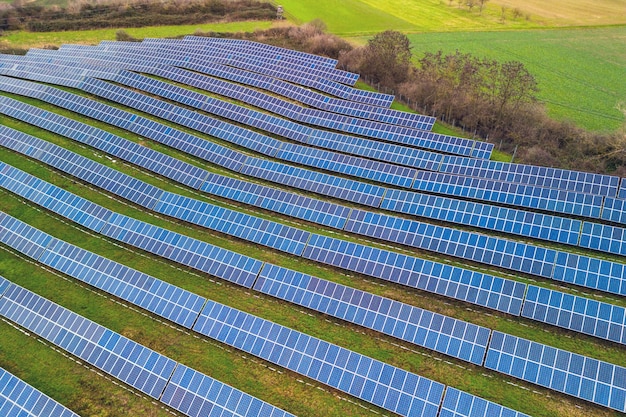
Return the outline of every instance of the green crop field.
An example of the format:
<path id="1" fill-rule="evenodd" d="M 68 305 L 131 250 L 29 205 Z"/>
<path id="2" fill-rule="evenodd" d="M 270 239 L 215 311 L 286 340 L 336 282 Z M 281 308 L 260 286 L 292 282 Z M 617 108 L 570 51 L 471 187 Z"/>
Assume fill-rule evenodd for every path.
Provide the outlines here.
<path id="1" fill-rule="evenodd" d="M 574 120 L 579 125 L 592 130 L 615 130 L 624 124 L 624 115 L 615 107 L 626 99 L 626 25 L 617 27 L 549 30 L 529 30 L 509 32 L 433 33 L 409 35 L 415 57 L 419 58 L 424 52 L 441 50 L 452 53 L 456 50 L 502 61 L 522 61 L 537 79 L 540 89 L 539 98 L 546 102 L 551 115 L 557 118 Z"/>

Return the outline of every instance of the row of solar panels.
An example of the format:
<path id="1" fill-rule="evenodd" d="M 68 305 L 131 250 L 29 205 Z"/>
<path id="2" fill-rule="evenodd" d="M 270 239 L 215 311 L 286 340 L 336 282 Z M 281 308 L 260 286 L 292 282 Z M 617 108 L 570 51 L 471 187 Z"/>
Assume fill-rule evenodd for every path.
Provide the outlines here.
<path id="1" fill-rule="evenodd" d="M 299 145 L 285 143 L 214 119 L 149 97 L 133 91 L 99 81 L 87 80 L 81 87 L 87 91 L 98 94 L 108 99 L 120 102 L 140 110 L 190 126 L 195 129 L 270 156 L 304 165 L 320 167 L 336 172 L 401 187 L 411 187 L 419 190 L 521 207 L 594 218 L 607 217 L 624 217 L 620 208 L 624 200 L 564 190 L 533 186 L 516 183 L 507 183 L 449 174 L 439 174 L 413 170 L 406 168 L 309 148 Z M 603 205 L 606 198 L 608 208 L 610 204 L 614 206 L 604 211 Z"/>
<path id="2" fill-rule="evenodd" d="M 306 335 L 293 336 L 293 331 L 274 324 L 263 325 L 264 320 L 210 301 L 203 308 L 199 318 L 188 316 L 194 305 L 199 310 L 204 304 L 178 290 L 173 291 L 164 283 L 122 266 L 115 267 L 112 262 L 56 239 L 8 216 L 0 224 L 6 228 L 4 242 L 49 266 L 103 289 L 114 288 L 114 294 L 131 301 L 135 298 L 141 301 L 140 306 L 179 323 L 194 323 L 194 330 L 351 394 L 402 415 L 412 415 L 408 406 L 411 402 L 397 393 L 391 394 L 393 388 L 400 390 L 407 376 L 387 364 L 374 365 L 375 360 L 366 362 L 350 353 L 342 354 L 342 349 L 328 344 L 320 348 L 320 342 L 311 343 Z M 489 330 L 408 306 L 272 265 L 266 265 L 247 286 L 284 299 L 297 298 L 312 301 L 312 305 L 300 304 L 324 312 L 326 308 L 349 314 L 349 304 L 353 305 L 353 315 L 358 316 L 358 309 L 374 329 L 393 335 L 402 334 L 412 335 L 421 346 L 440 348 L 447 345 L 447 353 L 463 350 L 473 358 L 482 351 L 478 364 L 482 364 L 486 349 L 485 367 L 611 408 L 625 412 L 626 369 L 612 364 L 494 331 L 489 343 Z M 348 369 L 365 372 L 363 378 L 368 379 L 373 371 L 377 382 L 390 385 L 377 396 L 379 389 L 374 382 L 366 391 L 367 382 L 358 384 L 355 391 L 353 378 L 346 379 L 342 371 L 334 369 L 338 361 Z M 420 390 L 419 415 L 437 415 L 432 403 L 433 380 Z M 256 337 L 239 337 L 242 330 L 246 334 L 260 335 L 275 343 L 256 345 Z M 121 277 L 140 290 L 130 291 L 110 276 Z M 240 277 L 236 270 L 242 265 L 239 258 L 225 275 Z M 501 359 L 513 354 L 527 361 L 523 365 L 516 361 Z M 307 361 L 302 365 L 304 356 L 308 351 L 321 362 Z M 170 300 L 153 301 L 162 294 L 170 294 Z M 149 294 L 157 289 L 152 298 L 142 293 L 141 289 Z M 170 239 L 161 234 L 161 241 L 169 243 Z M 278 353 L 273 353 L 276 344 L 282 346 Z M 168 301 L 180 304 L 184 306 L 168 306 Z M 332 306 L 332 299 L 344 301 Z M 366 316 L 368 310 L 380 313 Z M 410 385 L 414 388 L 421 386 L 418 382 Z M 469 413 L 460 415 L 494 415 Z M 299 295 L 293 288 L 301 289 Z M 334 316 L 342 318 L 340 312 Z"/>
<path id="3" fill-rule="evenodd" d="M 289 83 L 276 78 L 204 60 L 201 55 L 193 54 L 194 58 L 186 54 L 183 58 L 173 53 L 145 48 L 134 53 L 132 47 L 127 51 L 122 49 L 108 52 L 103 52 L 102 46 L 97 49 L 87 48 L 73 49 L 69 47 L 62 47 L 60 55 L 80 57 L 86 62 L 96 62 L 101 61 L 101 65 L 105 63 L 114 61 L 142 68 L 148 67 L 145 63 L 162 68 L 184 68 L 207 75 L 272 92 L 302 103 L 313 108 L 353 117 L 378 121 L 395 125 L 416 128 L 422 126 L 428 130 L 434 124 L 434 118 L 377 106 L 342 99 L 322 94 L 305 87 Z M 30 49 L 28 57 L 35 57 L 42 53 L 36 49 Z"/>
<path id="4" fill-rule="evenodd" d="M 542 290 L 511 281 L 450 266 L 346 241 L 322 236 L 164 191 L 47 142 L 23 135 L 15 135 L 16 142 L 8 146 L 35 157 L 59 169 L 154 211 L 252 242 L 334 266 L 436 293 L 494 309 L 548 323 L 626 345 L 626 319 L 623 308 L 613 305 L 549 290 Z M 95 231 L 111 235 L 106 229 L 114 222 L 116 233 L 158 234 L 158 228 L 143 226 L 75 196 L 8 165 L 0 165 L 0 186 L 73 220 Z M 244 260 L 240 263 L 254 266 L 252 270 L 239 273 L 236 282 L 245 285 L 249 284 L 261 267 L 259 261 Z M 623 275 L 615 274 L 614 281 L 623 286 Z M 148 240 L 141 245 L 145 250 L 150 245 Z"/>
<path id="5" fill-rule="evenodd" d="M 540 174 L 539 180 L 544 182 L 536 185 L 549 186 L 554 186 L 554 181 L 563 182 L 567 182 L 566 189 L 594 193 L 600 188 L 600 193 L 615 197 L 619 183 L 619 178 L 588 173 L 547 168 L 514 164 L 501 163 L 489 161 L 479 161 L 469 158 L 461 158 L 458 160 L 453 160 L 455 166 L 459 164 L 465 164 L 459 167 L 455 167 L 453 173 L 460 171 L 467 175 L 484 177 L 485 171 L 488 167 L 494 168 L 509 173 L 507 181 L 529 183 L 526 177 L 521 177 L 521 175 L 526 176 Z M 196 74 L 193 76 L 188 76 L 184 79 L 190 82 L 198 79 Z M 141 60 L 135 61 L 144 63 L 146 59 L 150 59 L 150 56 L 143 56 Z M 41 51 L 48 56 L 53 56 L 54 52 L 48 51 Z M 593 179 L 591 183 L 586 183 L 590 178 Z M 196 85 L 202 87 L 203 82 Z M 39 52 L 33 50 L 34 55 Z M 110 59 L 112 58 L 101 56 L 103 58 Z"/>
<path id="6" fill-rule="evenodd" d="M 471 158 L 457 158 L 430 153 L 416 154 L 420 159 L 418 167 L 429 169 L 439 169 L 449 172 L 461 172 L 461 175 L 469 175 L 515 183 L 504 185 L 510 188 L 515 187 L 514 193 L 509 191 L 487 196 L 488 200 L 510 204 L 519 203 L 518 199 L 523 199 L 522 204 L 530 207 L 576 214 L 598 216 L 601 208 L 601 200 L 583 194 L 616 195 L 620 178 L 579 172 L 486 161 L 478 162 Z M 209 99 L 205 96 L 137 75 L 129 76 L 110 74 L 106 77 L 136 87 L 141 87 L 155 93 L 160 92 L 183 103 L 205 109 L 214 104 L 215 99 Z M 322 138 L 312 138 L 311 144 L 318 146 L 322 145 L 345 151 L 346 142 L 342 135 L 328 133 Z M 263 119 L 258 122 L 260 126 L 274 126 L 274 130 L 297 140 L 303 140 L 307 135 L 301 129 L 277 124 L 272 124 Z M 465 186 L 462 191 L 450 189 L 448 193 L 465 195 L 471 192 L 473 198 L 477 198 L 477 193 L 486 192 L 491 184 L 483 182 L 480 188 L 475 187 L 482 182 L 474 178 L 465 180 L 475 182 L 472 187 Z M 376 154 L 379 146 L 370 141 L 365 142 L 374 149 L 360 149 L 364 142 L 360 142 L 356 154 L 361 155 Z M 382 159 L 396 163 L 402 161 L 408 162 L 401 147 L 398 154 L 389 156 L 387 151 Z M 441 177 L 435 184 L 430 177 L 428 181 L 416 181 L 417 187 L 426 187 L 430 184 L 442 185 Z M 620 218 L 620 211 L 616 208 L 607 210 L 607 215 Z M 229 103 L 220 113 L 234 114 Z M 621 208 L 621 202 L 611 199 L 607 204 L 618 204 Z M 458 182 L 465 179 L 456 175 L 452 178 Z M 553 191 L 547 188 L 558 190 L 575 190 L 576 192 Z M 329 141 L 328 136 L 342 140 Z M 148 72 L 160 72 L 149 68 Z M 167 89 L 178 91 L 166 93 Z M 200 75 L 191 73 L 194 78 Z M 356 148 L 352 145 L 347 145 L 351 149 Z M 247 114 L 244 119 L 250 119 Z"/>
<path id="7" fill-rule="evenodd" d="M 350 216 L 347 208 L 308 199 L 306 206 L 301 198 L 298 205 L 303 209 L 312 205 L 325 207 L 325 213 L 321 216 L 319 210 L 306 210 L 297 217 L 369 236 L 430 250 L 480 262 L 577 284 L 620 294 L 625 292 L 621 282 L 622 268 L 614 263 L 552 250 L 547 250 L 531 245 L 516 243 L 503 239 L 491 238 L 475 233 L 461 232 L 445 227 L 437 227 L 416 221 L 404 220 L 389 215 L 374 215 L 368 212 L 354 210 Z M 72 120 L 56 117 L 63 122 L 55 128 L 47 127 L 53 131 L 78 140 L 145 167 L 153 163 L 150 159 L 163 161 L 164 155 L 151 151 L 125 140 Z M 223 196 L 226 191 L 221 187 L 213 187 L 208 184 L 223 184 L 228 181 L 231 190 L 250 188 L 250 184 L 211 174 L 210 182 L 206 180 L 208 173 L 176 160 L 170 160 L 169 165 L 178 165 L 191 174 L 185 179 L 173 177 L 178 181 L 195 188 Z M 553 240 L 576 245 L 582 222 L 571 221 L 565 225 L 572 228 L 569 233 L 554 234 Z M 107 135 L 109 143 L 114 140 L 122 148 L 105 149 L 89 139 L 94 136 Z M 42 126 L 42 122 L 50 123 L 51 118 L 41 114 L 39 124 L 30 116 L 37 109 L 30 107 L 31 112 L 21 119 Z M 129 149 L 140 149 L 146 161 L 141 161 L 136 157 L 132 159 L 125 155 Z M 66 107 L 62 101 L 70 94 L 57 92 L 56 98 L 48 100 Z M 250 190 L 244 195 L 227 197 L 255 205 L 250 200 Z M 270 190 L 259 186 L 255 193 L 266 198 Z M 102 118 L 106 113 L 105 105 L 93 109 Z M 284 192 L 281 199 L 295 198 Z M 70 126 L 77 131 L 71 134 L 65 126 Z M 277 210 L 267 205 L 268 201 L 264 200 L 265 208 Z M 156 134 L 163 142 L 163 135 L 161 131 Z M 18 103 L 22 109 L 29 109 L 27 105 Z M 583 229 L 593 226 L 585 222 Z M 136 118 L 133 122 L 140 123 L 140 118 Z M 232 160 L 219 155 L 223 159 Z M 7 105 L 6 111 L 12 106 Z"/>
<path id="8" fill-rule="evenodd" d="M 256 112 L 258 118 L 264 117 L 274 124 L 288 125 L 290 129 L 300 132 L 299 140 L 303 140 L 319 130 L 296 123 L 299 122 L 342 131 L 348 134 L 335 133 L 332 138 L 337 141 L 348 142 L 361 139 L 348 135 L 357 134 L 375 139 L 381 139 L 398 144 L 403 144 L 455 154 L 488 158 L 491 152 L 492 145 L 487 143 L 377 122 L 345 116 L 334 113 L 302 107 L 267 94 L 252 89 L 185 70 L 159 64 L 149 65 L 141 59 L 139 64 L 129 65 L 132 69 L 179 81 L 189 82 L 207 90 L 241 100 L 246 99 L 250 104 L 281 115 L 286 119 L 270 116 L 265 113 Z M 86 72 L 81 70 L 82 64 L 72 62 L 72 58 L 59 59 L 56 53 L 52 59 L 43 52 L 37 56 L 21 57 L 2 56 L 6 74 L 12 73 L 10 66 L 18 65 L 21 71 L 26 69 L 23 65 L 30 65 L 29 71 L 35 74 L 49 73 L 51 69 L 56 69 L 51 79 L 58 83 L 68 83 L 67 78 L 74 80 L 70 84 L 74 86 L 87 75 L 128 83 L 133 80 L 118 76 L 119 72 L 125 72 L 124 68 L 106 61 L 91 60 L 98 63 L 95 70 L 91 69 Z M 180 101 L 185 104 L 195 104 L 208 111 L 214 108 L 214 113 L 220 109 L 214 107 L 220 103 L 215 98 L 212 103 L 204 103 L 207 99 L 206 95 L 196 94 L 201 101 L 194 103 L 195 98 L 180 97 Z M 48 68 L 41 68 L 42 63 L 46 64 Z M 361 141 L 365 144 L 371 144 L 371 141 Z M 147 79 L 153 83 L 157 80 Z"/>
<path id="9" fill-rule="evenodd" d="M 257 417 L 282 417 L 295 416 L 175 361 L 79 315 L 0 277 L 3 284 L 0 296 L 0 316 L 21 326 L 45 340 L 79 358 L 84 362 L 123 382 L 137 390 L 190 417 L 210 416 L 225 412 L 231 415 Z M 31 416 L 54 417 L 76 416 L 60 406 L 50 410 L 32 410 Z M 17 413 L 2 416 L 23 417 L 27 415 L 25 410 L 31 408 L 29 398 L 12 397 Z M 3 216 L 0 225 L 8 218 Z M 24 394 L 30 393 L 25 389 Z"/>
<path id="10" fill-rule="evenodd" d="M 0 368 L 0 415 L 7 417 L 80 417 L 73 412 L 2 368 Z M 8 283 L 4 278 L 0 277 L 0 293 L 3 293 Z"/>
<path id="11" fill-rule="evenodd" d="M 204 47 L 193 42 L 181 41 L 184 45 L 174 45 L 174 41 L 170 41 L 171 46 L 181 46 L 187 49 L 183 55 L 188 58 L 202 57 L 202 61 L 221 64 L 261 74 L 311 88 L 347 100 L 368 104 L 374 106 L 389 107 L 395 98 L 391 95 L 357 89 L 328 79 L 328 72 L 338 72 L 334 69 L 314 68 L 303 69 L 302 67 L 277 65 L 263 60 L 258 57 L 246 55 L 239 55 L 235 52 L 221 51 L 214 47 Z M 80 45 L 64 45 L 61 49 L 74 51 L 91 49 L 92 47 Z M 128 44 L 118 43 L 103 45 L 103 49 L 113 52 L 119 48 L 123 48 Z M 166 42 L 159 42 L 163 45 L 150 45 L 146 43 L 149 49 L 170 49 Z M 159 56 L 166 57 L 162 52 Z"/>
<path id="12" fill-rule="evenodd" d="M 509 269 L 623 295 L 626 291 L 623 279 L 624 266 L 618 263 L 569 253 L 470 232 L 463 232 L 449 228 L 391 216 L 317 202 L 311 199 L 306 200 L 306 207 L 320 207 L 302 211 L 298 214 L 293 211 L 303 209 L 303 198 L 292 198 L 284 192 L 277 196 L 271 196 L 273 189 L 257 186 L 250 190 L 251 184 L 210 173 L 201 169 L 86 125 L 81 130 L 79 122 L 72 121 L 76 133 L 63 132 L 56 129 L 51 129 L 82 142 L 181 183 L 206 192 L 302 218 L 355 233 Z M 209 205 L 201 205 L 191 199 L 180 201 L 174 206 L 170 203 L 157 207 L 158 195 L 165 195 L 162 191 L 129 177 L 124 176 L 115 180 L 117 189 L 112 189 L 110 184 L 100 186 L 151 209 L 156 208 L 170 212 L 186 204 L 185 220 L 194 222 L 205 221 Z M 56 146 L 5 127 L 3 134 L 2 145 L 21 152 L 25 149 L 32 153 L 32 149 L 50 149 Z M 64 150 L 65 156 L 54 163 L 57 169 L 76 174 L 73 165 L 88 167 L 83 178 L 95 182 L 90 172 L 116 171 Z M 284 243 L 273 241 L 274 248 L 301 255 L 311 235 L 294 228 L 281 227 L 281 233 L 288 233 L 292 236 Z M 103 176 L 110 182 L 110 178 L 121 175 L 111 173 Z M 274 229 L 278 229 L 274 222 L 265 222 Z M 47 154 L 41 152 L 32 157 L 39 158 Z M 298 236 L 300 243 L 293 241 L 293 236 Z M 239 215 L 233 212 L 230 216 L 234 218 Z M 257 226 L 253 225 L 251 230 L 257 230 Z M 256 204 L 254 199 L 263 201 Z M 258 220 L 250 220 L 251 225 Z"/>
<path id="13" fill-rule="evenodd" d="M 505 409 L 511 416 L 522 416 L 521 414 L 450 387 L 445 391 L 452 399 L 444 400 L 444 385 L 258 317 L 203 298 L 54 238 L 4 214 L 0 219 L 0 227 L 5 229 L 3 242 L 44 264 L 132 303 L 205 336 L 219 341 L 401 415 L 437 416 L 443 399 L 445 409 L 458 416 L 487 416 L 486 412 L 500 412 Z M 162 378 L 143 378 L 110 360 L 89 360 L 101 352 L 84 354 L 83 347 L 63 336 L 36 331 L 44 327 L 39 323 L 29 324 L 30 317 L 23 315 L 18 302 L 26 298 L 24 307 L 52 319 L 43 324 L 48 324 L 60 315 L 55 308 L 15 285 L 15 292 L 10 287 L 5 294 L 11 304 L 8 313 L 0 301 L 0 314 L 12 320 L 103 370 L 112 374 L 140 391 L 158 399 L 173 369 L 153 358 L 143 363 L 139 361 L 138 366 L 154 365 L 147 370 L 152 373 L 163 372 Z M 99 331 L 94 323 L 77 322 L 66 317 L 69 313 L 66 309 L 60 323 L 69 323 L 65 331 L 73 331 L 75 338 L 89 338 L 104 349 L 118 355 L 115 359 L 131 361 L 135 358 L 145 356 L 128 347 L 132 342 L 103 328 Z M 193 413 L 171 401 L 167 385 L 160 400 L 189 415 L 206 416 L 209 412 L 198 407 Z M 196 380 L 184 386 L 199 396 L 207 396 L 207 391 L 201 382 Z M 182 378 L 173 376 L 172 380 L 176 385 Z M 228 404 L 237 402 L 222 395 Z M 240 412 L 236 415 L 257 415 Z M 34 245 L 27 248 L 27 242 Z"/>

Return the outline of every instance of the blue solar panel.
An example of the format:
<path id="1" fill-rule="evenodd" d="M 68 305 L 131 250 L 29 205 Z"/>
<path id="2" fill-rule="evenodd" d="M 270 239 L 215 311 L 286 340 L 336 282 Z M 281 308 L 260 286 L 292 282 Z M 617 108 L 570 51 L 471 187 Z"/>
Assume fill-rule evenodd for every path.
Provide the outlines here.
<path id="1" fill-rule="evenodd" d="M 233 236 L 293 254 L 300 256 L 311 233 L 299 229 L 214 205 L 176 194 L 166 192 L 156 206 L 155 211 Z"/>
<path id="2" fill-rule="evenodd" d="M 387 210 L 476 227 L 539 239 L 568 244 L 577 246 L 582 222 L 579 220 L 485 204 L 407 191 L 388 189 L 380 207 Z"/>
<path id="3" fill-rule="evenodd" d="M 479 262 L 491 265 L 528 273 L 548 278 L 552 277 L 554 264 L 557 251 L 514 241 L 450 228 L 382 214 L 363 211 L 354 209 L 351 213 L 345 228 L 348 231 L 376 238 Z"/>
<path id="4" fill-rule="evenodd" d="M 0 367 L 0 415 L 7 417 L 80 417 L 75 413 L 13 375 Z"/>
<path id="5" fill-rule="evenodd" d="M 447 387 L 444 397 L 439 417 L 530 417 L 530 416 L 470 394 L 452 387 Z"/>
<path id="6" fill-rule="evenodd" d="M 482 366 L 490 333 L 489 329 L 386 298 L 375 295 L 281 267 L 266 263 L 254 287 L 256 290 L 371 329 L 378 331 L 426 348 Z"/>
<path id="7" fill-rule="evenodd" d="M 138 390 L 158 400 L 176 365 L 174 361 L 130 340 L 25 289 L 12 283 L 0 300 L 0 315 L 10 320 L 74 355 L 93 366 L 119 379 Z"/>
<path id="8" fill-rule="evenodd" d="M 604 200 L 604 205 L 602 211 L 602 219 L 608 221 L 622 224 L 626 224 L 626 200 L 607 197 Z"/>
<path id="9" fill-rule="evenodd" d="M 231 416 L 236 417 L 296 417 L 286 412 L 234 388 L 181 364 L 178 364 L 160 400 L 174 409 L 183 413 L 189 417 Z"/>
<path id="10" fill-rule="evenodd" d="M 626 412 L 626 368 L 531 341 L 496 331 L 494 330 L 484 366 L 490 369 L 561 392 L 622 412 Z"/>
<path id="11" fill-rule="evenodd" d="M 379 207 L 386 189 L 379 186 L 333 176 L 326 174 L 282 164 L 275 162 L 251 157 L 246 161 L 246 165 L 241 170 L 242 174 L 309 191 L 369 206 Z"/>
<path id="12" fill-rule="evenodd" d="M 176 262 L 199 270 L 234 283 L 250 288 L 257 276 L 262 266 L 262 262 L 252 258 L 227 250 L 218 247 L 135 219 L 115 213 L 101 233 L 112 238 L 137 247 Z"/>
<path id="13" fill-rule="evenodd" d="M 619 255 L 626 255 L 626 229 L 624 228 L 596 223 L 584 222 L 583 225 L 579 245 L 582 247 Z"/>
<path id="14" fill-rule="evenodd" d="M 525 185 L 526 184 L 509 183 L 479 178 L 432 172 L 420 171 L 417 175 L 413 188 L 417 190 L 456 196 L 469 199 L 473 199 L 554 212 L 594 218 L 600 218 L 603 199 L 601 196 Z"/>
<path id="15" fill-rule="evenodd" d="M 388 281 L 457 299 L 515 315 L 519 315 L 526 285 L 521 283 L 444 264 L 342 240 L 313 234 L 302 256 L 320 262 Z"/>
<path id="16" fill-rule="evenodd" d="M 555 263 L 553 279 L 603 291 L 621 295 L 626 295 L 626 266 L 622 263 L 609 261 L 571 253 L 559 252 Z"/>
<path id="17" fill-rule="evenodd" d="M 620 178 L 614 176 L 595 174 L 586 172 L 511 163 L 460 157 L 449 155 L 445 155 L 438 171 L 452 174 L 517 183 L 541 187 L 557 189 L 604 196 L 616 196 Z"/>
<path id="18" fill-rule="evenodd" d="M 108 292 L 120 298 L 131 302 L 147 310 L 185 327 L 190 328 L 204 305 L 205 299 L 194 294 L 105 258 L 65 242 L 57 241 L 39 258 L 40 262 L 100 289 Z"/>
<path id="19" fill-rule="evenodd" d="M 205 335 L 347 393 L 403 416 L 419 415 L 426 417 L 436 417 L 443 393 L 444 385 L 299 332 L 209 300 L 193 329 Z"/>
<path id="20" fill-rule="evenodd" d="M 522 312 L 522 316 L 600 338 L 610 340 L 617 343 L 626 344 L 626 309 L 623 307 L 561 292 L 529 285 Z"/>
<path id="21" fill-rule="evenodd" d="M 9 286 L 10 283 L 11 282 L 4 278 L 5 277 L 0 276 L 0 296 L 4 293 L 5 289 Z"/>
<path id="22" fill-rule="evenodd" d="M 13 167 L 0 162 L 0 187 L 4 188 L 30 200 L 79 224 L 97 232 L 102 228 L 112 213 L 110 210 L 75 195 Z"/>
<path id="23" fill-rule="evenodd" d="M 29 227 L 23 223 L 5 213 L 0 211 L 0 229 L 3 233 L 0 233 L 0 241 L 18 251 L 32 258 L 37 259 L 41 256 L 53 239 L 51 236 L 37 230 Z"/>

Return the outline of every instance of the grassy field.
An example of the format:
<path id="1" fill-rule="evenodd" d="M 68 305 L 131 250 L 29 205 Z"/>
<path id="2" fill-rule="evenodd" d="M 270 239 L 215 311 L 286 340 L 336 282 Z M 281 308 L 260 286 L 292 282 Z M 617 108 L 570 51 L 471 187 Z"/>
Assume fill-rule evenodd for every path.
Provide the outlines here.
<path id="1" fill-rule="evenodd" d="M 118 29 L 97 29 L 99 30 L 54 32 L 11 32 L 0 37 L 0 48 L 41 48 L 47 46 L 59 46 L 63 44 L 96 44 L 103 40 L 115 40 Z M 231 32 L 246 32 L 269 28 L 276 23 L 268 21 L 246 21 L 244 22 L 216 23 L 197 25 L 164 26 L 137 28 L 127 28 L 123 30 L 130 35 L 137 38 L 154 38 L 173 37 L 192 34 L 198 30 L 202 31 Z"/>
<path id="2" fill-rule="evenodd" d="M 626 25 L 617 27 L 549 30 L 529 30 L 509 32 L 431 33 L 409 35 L 415 58 L 421 57 L 424 52 L 441 50 L 452 53 L 456 50 L 502 61 L 522 61 L 537 79 L 540 89 L 539 98 L 546 103 L 551 115 L 561 119 L 571 119 L 581 126 L 594 130 L 615 130 L 624 124 L 624 116 L 615 106 L 626 99 Z"/>

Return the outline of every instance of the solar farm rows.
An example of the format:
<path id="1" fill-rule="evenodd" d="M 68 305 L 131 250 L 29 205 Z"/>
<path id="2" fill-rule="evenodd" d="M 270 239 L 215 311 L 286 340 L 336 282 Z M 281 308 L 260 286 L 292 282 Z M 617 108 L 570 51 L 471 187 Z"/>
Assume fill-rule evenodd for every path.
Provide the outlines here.
<path id="1" fill-rule="evenodd" d="M 470 307 L 550 332 L 560 328 L 589 338 L 586 346 L 626 346 L 625 269 L 626 242 L 625 185 L 619 177 L 490 161 L 493 144 L 431 133 L 434 118 L 389 109 L 393 96 L 355 89 L 357 75 L 336 69 L 334 60 L 247 41 L 190 36 L 180 40 L 148 39 L 142 42 L 103 42 L 96 47 L 65 45 L 58 51 L 32 50 L 24 57 L 0 55 L 0 117 L 44 130 L 140 168 L 168 183 L 194 191 L 195 199 L 153 185 L 46 140 L 0 124 L 0 146 L 15 157 L 31 160 L 136 207 L 244 242 L 341 271 L 436 295 L 461 309 Z M 552 346 L 454 317 L 455 306 L 448 315 L 294 270 L 151 224 L 104 207 L 0 160 L 0 188 L 111 241 L 241 287 L 249 293 L 275 298 L 296 311 L 303 309 L 328 316 L 469 365 L 468 372 L 492 372 L 500 382 L 511 377 L 604 408 L 626 414 L 626 367 L 589 355 Z M 0 210 L 0 243 L 14 252 L 189 331 L 396 415 L 435 417 L 524 417 L 520 412 L 437 381 L 191 292 L 52 236 Z M 0 277 L 0 316 L 183 416 L 287 416 L 291 414 L 158 353 Z M 8 373 L 0 373 L 0 409 L 11 415 L 71 416 L 75 414 Z M 180 159 L 90 125 L 85 116 L 175 150 Z M 272 220 L 239 210 L 240 204 L 281 215 Z M 428 257 L 414 253 L 415 249 L 428 251 Z"/>

